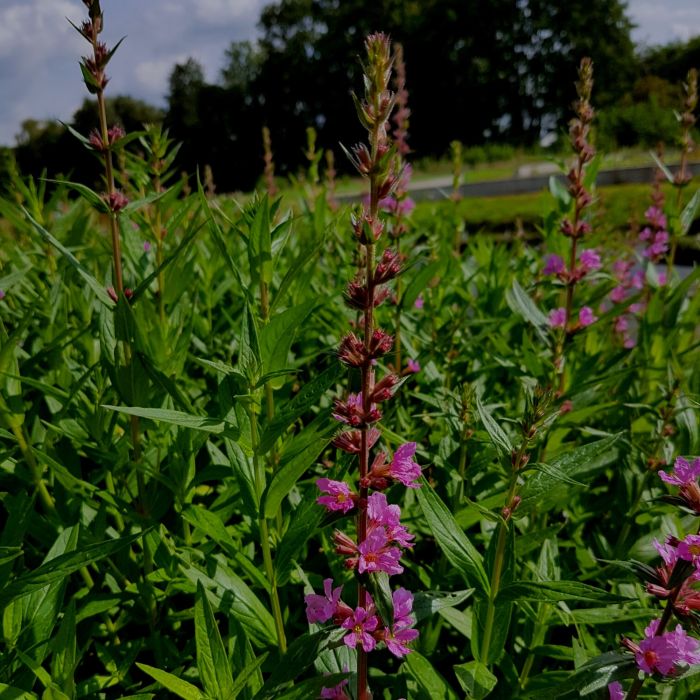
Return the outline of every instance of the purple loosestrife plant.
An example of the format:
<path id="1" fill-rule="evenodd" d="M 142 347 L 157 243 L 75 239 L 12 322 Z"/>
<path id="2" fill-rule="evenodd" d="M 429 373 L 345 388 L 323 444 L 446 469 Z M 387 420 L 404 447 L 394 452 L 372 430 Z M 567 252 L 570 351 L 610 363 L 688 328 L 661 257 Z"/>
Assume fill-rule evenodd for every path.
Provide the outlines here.
<path id="1" fill-rule="evenodd" d="M 654 546 L 663 562 L 654 568 L 638 564 L 639 573 L 646 579 L 646 592 L 664 602 L 664 609 L 661 617 L 651 621 L 644 631 L 644 637 L 639 643 L 624 637 L 621 644 L 634 655 L 634 660 L 640 673 L 633 682 L 627 695 L 619 682 L 609 685 L 610 698 L 636 699 L 646 679 L 650 676 L 661 679 L 678 677 L 691 666 L 700 664 L 700 640 L 689 635 L 684 626 L 690 624 L 694 630 L 693 620 L 700 609 L 700 592 L 695 587 L 700 578 L 700 534 L 688 534 L 681 540 L 670 535 L 663 544 L 654 539 Z M 658 471 L 660 479 L 670 486 L 679 489 L 678 494 L 669 496 L 667 500 L 700 517 L 700 487 L 697 482 L 700 475 L 700 458 L 686 459 L 678 457 L 671 472 Z M 674 615 L 678 622 L 674 629 L 668 629 Z"/>
<path id="2" fill-rule="evenodd" d="M 411 613 L 413 596 L 401 587 L 393 592 L 391 600 L 374 601 L 368 590 L 369 576 L 396 575 L 404 571 L 399 561 L 403 550 L 412 546 L 413 537 L 400 523 L 401 512 L 398 505 L 389 504 L 383 490 L 395 482 L 415 489 L 421 471 L 414 459 L 416 444 L 408 443 L 398 447 L 391 458 L 382 450 L 371 460 L 370 455 L 381 434 L 376 424 L 382 419 L 382 405 L 392 398 L 400 380 L 391 372 L 376 380 L 377 361 L 392 349 L 392 336 L 376 326 L 374 311 L 388 296 L 387 285 L 400 273 L 399 254 L 386 248 L 378 262 L 376 249 L 384 231 L 384 222 L 380 217 L 380 202 L 392 194 L 400 176 L 395 164 L 397 147 L 390 142 L 387 127 L 396 99 L 388 89 L 392 66 L 389 37 L 379 33 L 368 36 L 365 43 L 367 57 L 364 65 L 365 99 L 355 98 L 358 114 L 369 135 L 369 143 L 355 146 L 350 157 L 358 171 L 369 183 L 369 201 L 352 216 L 352 224 L 363 262 L 362 272 L 349 285 L 346 294 L 347 305 L 361 313 L 360 335 L 350 332 L 341 340 L 338 353 L 341 362 L 360 371 L 360 390 L 335 401 L 334 418 L 344 425 L 344 430 L 334 440 L 335 447 L 358 457 L 358 472 L 355 486 L 323 478 L 316 481 L 321 494 L 317 501 L 329 511 L 355 514 L 356 538 L 336 529 L 333 538 L 337 553 L 345 557 L 345 566 L 357 572 L 358 580 L 357 603 L 354 608 L 341 601 L 341 587 L 334 587 L 331 578 L 324 581 L 324 595 L 306 595 L 307 616 L 310 623 L 324 623 L 330 620 L 346 632 L 343 638 L 344 644 L 357 650 L 357 700 L 370 698 L 367 682 L 368 666 L 367 654 L 382 642 L 394 656 L 401 657 L 409 653 L 408 644 L 418 636 Z"/>
<path id="3" fill-rule="evenodd" d="M 118 213 L 125 208 L 129 200 L 120 192 L 116 190 L 112 154 L 126 134 L 119 126 L 108 127 L 106 114 L 105 89 L 109 81 L 105 71 L 108 64 L 121 42 L 111 49 L 98 39 L 104 28 L 104 19 L 99 0 L 82 0 L 88 10 L 88 18 L 80 26 L 70 23 L 91 46 L 91 54 L 83 57 L 80 64 L 82 75 L 88 92 L 96 96 L 99 119 L 99 129 L 92 132 L 87 140 L 90 146 L 103 157 L 106 189 L 103 198 L 109 212 L 110 229 L 113 252 L 113 283 L 118 297 L 122 295 L 124 289 L 120 235 L 118 219 Z"/>
<path id="4" fill-rule="evenodd" d="M 595 150 L 589 140 L 594 113 L 590 100 L 593 86 L 593 64 L 589 58 L 583 58 L 580 64 L 576 86 L 578 98 L 574 105 L 576 115 L 569 125 L 570 140 L 576 155 L 575 162 L 567 174 L 567 186 L 572 208 L 570 215 L 562 218 L 560 232 L 571 240 L 568 264 L 558 256 L 550 256 L 544 269 L 545 274 L 557 275 L 565 285 L 565 304 L 550 317 L 550 325 L 557 331 L 558 339 L 555 352 L 554 365 L 559 377 L 559 392 L 563 392 L 565 384 L 565 350 L 567 342 L 572 335 L 590 322 L 593 317 L 586 312 L 582 319 L 579 313 L 579 323 L 573 322 L 574 312 L 573 298 L 575 286 L 584 276 L 600 267 L 600 260 L 596 250 L 579 250 L 579 241 L 592 230 L 585 212 L 593 201 L 588 188 L 587 169 L 595 155 Z"/>

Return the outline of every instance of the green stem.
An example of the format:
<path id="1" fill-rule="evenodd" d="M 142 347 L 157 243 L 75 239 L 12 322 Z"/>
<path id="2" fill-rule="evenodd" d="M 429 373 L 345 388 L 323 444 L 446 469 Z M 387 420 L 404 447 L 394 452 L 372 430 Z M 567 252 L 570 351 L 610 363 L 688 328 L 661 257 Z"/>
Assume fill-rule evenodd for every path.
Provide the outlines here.
<path id="1" fill-rule="evenodd" d="M 504 558 L 509 525 L 507 521 L 498 523 L 498 537 L 494 559 L 494 563 L 490 583 L 490 590 L 486 618 L 483 632 L 481 653 L 482 659 L 487 659 L 495 620 L 496 599 L 499 593 L 504 564 Z M 526 437 L 522 442 L 512 462 L 512 469 L 509 487 L 504 506 L 510 506 L 513 500 L 517 486 L 518 473 L 522 464 L 523 458 L 529 441 Z"/>
<path id="2" fill-rule="evenodd" d="M 273 563 L 267 519 L 262 514 L 258 521 L 260 536 L 260 543 L 263 556 L 263 562 L 269 586 L 269 595 L 277 634 L 278 646 L 282 654 L 286 653 L 287 647 L 282 614 L 276 583 L 276 576 Z M 254 407 L 250 406 L 248 412 L 251 428 L 251 446 L 253 453 L 253 460 L 257 498 L 261 499 L 265 486 L 265 469 L 258 455 L 258 448 L 259 442 L 257 424 L 257 412 Z"/>
<path id="3" fill-rule="evenodd" d="M 48 513 L 55 513 L 55 502 L 49 493 L 42 475 L 42 469 L 36 459 L 23 426 L 13 424 L 12 429 L 23 457 L 30 471 L 32 479 L 40 499 L 45 509 Z"/>

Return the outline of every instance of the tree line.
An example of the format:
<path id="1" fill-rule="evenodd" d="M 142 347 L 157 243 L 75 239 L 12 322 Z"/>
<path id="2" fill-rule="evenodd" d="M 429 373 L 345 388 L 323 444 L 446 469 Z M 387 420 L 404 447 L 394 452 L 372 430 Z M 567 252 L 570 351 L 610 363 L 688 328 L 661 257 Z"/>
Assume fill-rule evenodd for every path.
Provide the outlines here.
<path id="1" fill-rule="evenodd" d="M 537 144 L 545 133 L 564 134 L 574 94 L 573 77 L 581 56 L 591 56 L 595 65 L 594 103 L 600 112 L 599 135 L 608 147 L 673 138 L 675 124 L 672 110 L 678 103 L 677 86 L 690 66 L 700 66 L 700 39 L 636 52 L 631 36 L 632 24 L 626 13 L 626 3 L 618 0 L 491 0 L 487 3 L 476 0 L 282 0 L 264 8 L 259 21 L 260 35 L 258 42 L 234 42 L 228 48 L 219 81 L 207 84 L 202 68 L 193 58 L 172 68 L 165 111 L 125 96 L 110 100 L 111 115 L 129 131 L 145 121 L 163 121 L 175 140 L 183 143 L 178 156 L 178 169 L 190 173 L 209 164 L 219 191 L 252 188 L 262 173 L 262 126 L 269 127 L 278 173 L 293 172 L 304 162 L 305 129 L 315 127 L 320 147 L 338 149 L 338 143 L 353 144 L 360 136 L 350 92 L 361 88 L 361 68 L 358 61 L 364 35 L 381 28 L 404 46 L 411 113 L 410 144 L 417 157 L 441 157 L 453 139 L 473 146 L 496 142 L 526 148 Z M 27 121 L 13 154 L 22 173 L 61 172 L 62 163 L 74 161 L 75 142 L 62 125 Z M 95 124 L 94 107 L 88 99 L 74 116 L 73 127 L 87 133 Z M 86 181 L 98 176 L 88 152 L 74 167 L 73 178 Z"/>

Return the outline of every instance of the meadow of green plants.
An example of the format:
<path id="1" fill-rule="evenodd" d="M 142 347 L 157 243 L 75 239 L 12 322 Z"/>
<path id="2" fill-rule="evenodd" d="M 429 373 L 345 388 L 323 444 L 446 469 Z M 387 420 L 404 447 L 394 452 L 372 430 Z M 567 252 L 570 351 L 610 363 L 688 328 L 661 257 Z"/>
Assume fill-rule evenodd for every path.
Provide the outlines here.
<path id="1" fill-rule="evenodd" d="M 515 235 L 505 242 L 471 227 L 460 197 L 412 208 L 407 185 L 407 108 L 400 59 L 393 66 L 388 38 L 369 36 L 355 106 L 369 141 L 347 151 L 366 183 L 366 203 L 339 206 L 314 154 L 291 195 L 276 197 L 273 182 L 243 203 L 214 193 L 198 176 L 191 192 L 172 166 L 178 146 L 157 126 L 129 135 L 104 120 L 105 69 L 114 52 L 101 45 L 102 15 L 97 0 L 85 0 L 90 18 L 76 27 L 89 44 L 82 75 L 102 118 L 97 132 L 74 135 L 105 166 L 102 186 L 14 177 L 0 205 L 0 593 L 0 698 L 375 699 L 531 698 L 700 698 L 700 534 L 700 425 L 700 323 L 697 266 L 675 264 L 679 249 L 692 250 L 698 234 L 700 193 L 688 167 L 698 94 L 690 74 L 679 113 L 680 165 L 670 170 L 657 157 L 658 177 L 643 194 L 636 190 L 626 215 L 607 216 L 597 189 L 591 63 L 582 61 L 571 128 L 572 151 L 562 179 L 552 178 L 534 241 Z"/>

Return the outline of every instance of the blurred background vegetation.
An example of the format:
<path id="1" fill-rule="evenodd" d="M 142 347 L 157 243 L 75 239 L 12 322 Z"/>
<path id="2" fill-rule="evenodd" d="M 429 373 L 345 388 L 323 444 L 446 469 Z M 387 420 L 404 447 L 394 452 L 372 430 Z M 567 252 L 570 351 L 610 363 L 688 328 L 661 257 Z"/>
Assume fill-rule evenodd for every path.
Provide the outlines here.
<path id="1" fill-rule="evenodd" d="M 217 84 L 206 83 L 202 67 L 193 58 L 172 67 L 165 111 L 124 95 L 108 99 L 112 120 L 129 131 L 139 128 L 143 122 L 163 122 L 175 140 L 182 142 L 176 168 L 190 174 L 209 165 L 219 192 L 252 189 L 263 172 L 261 126 L 269 126 L 278 175 L 294 173 L 305 163 L 304 146 L 306 127 L 316 128 L 319 148 L 338 150 L 339 141 L 349 145 L 361 136 L 347 86 L 360 84 L 359 52 L 364 35 L 379 28 L 404 46 L 411 111 L 410 142 L 416 159 L 444 158 L 453 139 L 466 144 L 467 163 L 508 158 L 517 148 L 537 152 L 544 140 L 555 153 L 564 138 L 574 90 L 572 79 L 581 56 L 590 55 L 595 63 L 594 103 L 598 111 L 596 142 L 603 151 L 632 146 L 654 147 L 660 140 L 672 147 L 679 129 L 672 110 L 680 104 L 679 87 L 689 68 L 700 65 L 700 35 L 686 42 L 637 50 L 631 37 L 632 24 L 620 0 L 570 0 L 565 4 L 550 0 L 413 0 L 283 0 L 263 8 L 258 42 L 232 42 Z M 82 154 L 64 124 L 29 120 L 24 122 L 15 148 L 2 151 L 0 170 L 15 161 L 23 174 L 67 175 L 90 184 L 99 178 L 99 164 L 86 150 Z M 72 126 L 85 134 L 97 125 L 95 107 L 88 98 L 74 116 Z M 338 169 L 343 173 L 344 159 L 337 158 Z"/>

